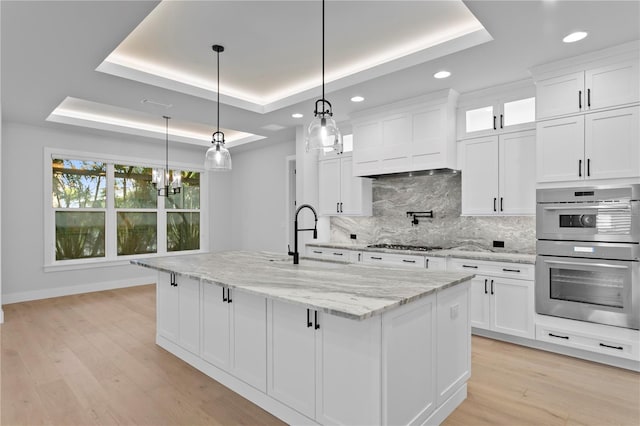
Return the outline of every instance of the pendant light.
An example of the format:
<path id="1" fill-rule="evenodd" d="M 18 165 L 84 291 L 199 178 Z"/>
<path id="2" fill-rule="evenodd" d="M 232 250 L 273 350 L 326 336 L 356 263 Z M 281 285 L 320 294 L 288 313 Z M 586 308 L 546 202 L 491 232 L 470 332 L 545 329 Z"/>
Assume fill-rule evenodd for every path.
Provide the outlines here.
<path id="1" fill-rule="evenodd" d="M 166 155 L 165 160 L 165 168 L 154 168 L 152 171 L 152 183 L 157 189 L 158 196 L 168 196 L 181 193 L 181 172 L 178 170 L 175 171 L 169 170 L 168 161 L 169 137 L 168 124 L 170 117 L 166 116 L 162 116 L 165 120 L 166 133 L 165 146 L 165 151 Z"/>
<path id="2" fill-rule="evenodd" d="M 306 136 L 306 151 L 308 152 L 312 149 L 328 151 L 334 150 L 342 153 L 342 136 L 333 118 L 332 107 L 331 103 L 325 99 L 325 52 L 324 42 L 325 24 L 325 1 L 322 0 L 322 98 L 317 100 L 315 104 L 314 117 L 308 128 Z"/>
<path id="3" fill-rule="evenodd" d="M 207 150 L 205 158 L 205 169 L 216 171 L 228 171 L 232 169 L 232 164 L 229 150 L 224 146 L 225 142 L 224 133 L 220 131 L 220 76 L 220 72 L 219 57 L 220 53 L 224 51 L 224 47 L 220 45 L 213 45 L 212 48 L 217 54 L 217 128 L 216 132 L 212 134 L 212 144 L 214 145 Z"/>

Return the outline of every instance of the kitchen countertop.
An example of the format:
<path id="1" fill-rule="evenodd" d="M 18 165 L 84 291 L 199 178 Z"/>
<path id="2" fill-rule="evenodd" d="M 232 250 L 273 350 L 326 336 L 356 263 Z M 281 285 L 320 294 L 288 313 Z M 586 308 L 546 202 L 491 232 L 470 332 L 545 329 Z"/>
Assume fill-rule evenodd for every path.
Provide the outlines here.
<path id="1" fill-rule="evenodd" d="M 343 243 L 307 243 L 307 246 L 324 248 L 347 249 L 347 250 L 377 252 L 395 254 L 399 254 L 416 255 L 432 257 L 447 257 L 477 260 L 493 261 L 508 262 L 526 264 L 535 264 L 536 255 L 532 254 L 513 253 L 505 252 L 473 251 L 463 250 L 454 248 L 428 251 L 404 250 L 367 247 L 366 245 L 362 245 Z"/>
<path id="2" fill-rule="evenodd" d="M 471 279 L 473 274 L 453 272 L 432 272 L 425 270 L 383 267 L 337 262 L 320 262 L 310 259 L 302 258 L 299 265 L 292 265 L 292 257 L 276 253 L 232 251 L 203 254 L 174 256 L 132 260 L 133 264 L 165 272 L 174 272 L 180 275 L 203 280 L 207 282 L 287 302 L 299 304 L 312 309 L 352 319 L 362 320 Z"/>

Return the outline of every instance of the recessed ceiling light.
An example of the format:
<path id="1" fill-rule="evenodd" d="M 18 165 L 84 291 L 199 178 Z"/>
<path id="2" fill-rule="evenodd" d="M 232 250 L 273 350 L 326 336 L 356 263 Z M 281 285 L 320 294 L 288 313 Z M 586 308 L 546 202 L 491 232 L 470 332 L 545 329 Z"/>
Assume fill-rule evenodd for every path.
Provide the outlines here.
<path id="1" fill-rule="evenodd" d="M 293 113 L 291 116 L 294 118 L 302 118 L 304 115 L 301 113 Z"/>
<path id="2" fill-rule="evenodd" d="M 360 102 L 364 101 L 365 98 L 361 96 L 355 96 L 350 99 L 353 102 Z"/>
<path id="3" fill-rule="evenodd" d="M 574 32 L 568 35 L 563 38 L 563 42 L 567 43 L 571 43 L 576 42 L 583 39 L 588 36 L 587 32 L 579 31 L 578 32 Z"/>
<path id="4" fill-rule="evenodd" d="M 435 79 L 441 79 L 449 77 L 452 74 L 448 71 L 443 70 L 438 72 L 433 75 Z"/>

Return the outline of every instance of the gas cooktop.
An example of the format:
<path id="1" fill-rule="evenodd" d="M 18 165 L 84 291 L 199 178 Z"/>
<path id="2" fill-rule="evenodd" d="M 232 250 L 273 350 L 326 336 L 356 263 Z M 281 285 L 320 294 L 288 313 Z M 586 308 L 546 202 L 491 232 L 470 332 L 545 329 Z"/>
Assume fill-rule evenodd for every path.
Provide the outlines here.
<path id="1" fill-rule="evenodd" d="M 413 245 L 391 244 L 383 243 L 381 244 L 374 244 L 366 246 L 372 248 L 378 248 L 398 250 L 403 250 L 424 251 L 441 250 L 443 247 L 431 246 L 417 246 Z"/>

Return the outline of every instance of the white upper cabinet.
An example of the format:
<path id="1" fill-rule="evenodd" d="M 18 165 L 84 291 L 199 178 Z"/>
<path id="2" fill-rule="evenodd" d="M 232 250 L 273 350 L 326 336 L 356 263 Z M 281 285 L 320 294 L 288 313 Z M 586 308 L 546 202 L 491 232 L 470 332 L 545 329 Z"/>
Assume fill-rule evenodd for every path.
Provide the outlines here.
<path id="1" fill-rule="evenodd" d="M 535 88 L 531 81 L 525 81 L 491 88 L 465 94 L 460 97 L 457 116 L 457 140 L 535 128 L 535 107 L 536 103 Z"/>
<path id="2" fill-rule="evenodd" d="M 494 136 L 471 139 L 460 142 L 462 169 L 462 215 L 535 215 L 535 149 L 536 144 L 535 131 L 530 130 Z"/>
<path id="3" fill-rule="evenodd" d="M 353 114 L 353 172 L 355 176 L 367 176 L 443 168 L 456 168 L 455 123 L 455 107 L 458 95 L 454 90 L 445 90 Z"/>
<path id="4" fill-rule="evenodd" d="M 536 114 L 537 119 L 559 116 L 583 111 L 584 73 L 581 71 L 553 77 L 542 80 L 536 82 L 537 109 Z"/>
<path id="5" fill-rule="evenodd" d="M 372 212 L 372 183 L 370 178 L 353 177 L 353 160 L 351 154 L 343 154 L 332 158 L 320 160 L 318 169 L 319 179 L 319 215 L 351 215 L 370 216 Z"/>

